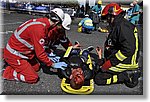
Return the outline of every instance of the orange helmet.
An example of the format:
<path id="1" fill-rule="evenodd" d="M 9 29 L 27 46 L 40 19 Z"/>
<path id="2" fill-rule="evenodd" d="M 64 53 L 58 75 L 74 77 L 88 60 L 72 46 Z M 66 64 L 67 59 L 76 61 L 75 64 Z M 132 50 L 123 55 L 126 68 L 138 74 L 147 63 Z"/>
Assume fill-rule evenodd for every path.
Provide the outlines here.
<path id="1" fill-rule="evenodd" d="M 118 15 L 123 11 L 120 6 L 116 3 L 111 3 L 107 5 L 106 5 L 102 12 L 102 16 L 104 16 L 108 14 L 117 15 Z"/>

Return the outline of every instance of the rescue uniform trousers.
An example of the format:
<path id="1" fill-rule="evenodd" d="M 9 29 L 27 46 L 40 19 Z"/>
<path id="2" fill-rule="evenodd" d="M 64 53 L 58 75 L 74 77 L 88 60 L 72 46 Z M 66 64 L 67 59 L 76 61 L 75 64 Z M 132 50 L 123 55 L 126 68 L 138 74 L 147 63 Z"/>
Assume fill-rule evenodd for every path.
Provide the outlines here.
<path id="1" fill-rule="evenodd" d="M 10 80 L 14 80 L 30 83 L 35 83 L 37 82 L 39 78 L 37 73 L 36 73 L 39 69 L 40 65 L 36 59 L 34 57 L 32 60 L 18 59 L 7 58 L 5 59 L 8 64 L 9 64 L 4 71 L 3 76 L 4 79 Z"/>

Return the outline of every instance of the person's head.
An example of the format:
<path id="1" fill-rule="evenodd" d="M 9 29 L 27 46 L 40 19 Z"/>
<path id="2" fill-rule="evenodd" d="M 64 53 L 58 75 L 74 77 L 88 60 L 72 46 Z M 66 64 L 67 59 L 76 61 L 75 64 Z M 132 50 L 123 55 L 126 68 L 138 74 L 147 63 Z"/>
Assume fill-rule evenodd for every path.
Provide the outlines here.
<path id="1" fill-rule="evenodd" d="M 108 23 L 113 23 L 114 20 L 116 16 L 117 16 L 123 12 L 123 11 L 120 6 L 116 3 L 111 3 L 107 5 L 106 5 L 103 10 L 102 12 L 102 16 L 105 17 L 106 17 Z"/>
<path id="2" fill-rule="evenodd" d="M 86 13 L 85 17 L 89 17 L 88 13 L 87 15 Z"/>
<path id="3" fill-rule="evenodd" d="M 70 77 L 70 86 L 74 89 L 79 89 L 83 86 L 84 82 L 84 78 L 85 80 L 84 76 L 83 71 L 81 68 L 76 68 L 78 69 L 73 69 L 71 74 Z"/>
<path id="4" fill-rule="evenodd" d="M 133 3 L 130 3 L 130 8 L 133 8 L 134 7 Z"/>
<path id="5" fill-rule="evenodd" d="M 102 0 L 98 0 L 97 4 L 99 5 L 97 6 L 101 6 L 102 4 Z"/>
<path id="6" fill-rule="evenodd" d="M 138 2 L 138 0 L 133 0 L 133 5 L 136 5 Z"/>
<path id="7" fill-rule="evenodd" d="M 51 10 L 50 14 L 47 15 L 47 18 L 51 20 L 53 23 L 57 25 L 58 24 L 62 24 L 62 23 L 64 20 L 64 15 L 65 17 L 63 10 L 59 8 L 53 8 L 55 9 Z"/>
<path id="8" fill-rule="evenodd" d="M 65 33 L 64 34 L 65 30 L 70 30 L 70 27 L 72 20 L 69 14 L 65 13 L 64 15 L 64 19 L 62 23 L 63 24 L 59 23 L 56 25 L 56 28 L 59 33 L 59 35 L 64 35 Z"/>
<path id="9" fill-rule="evenodd" d="M 60 32 L 61 35 L 61 33 L 64 34 L 61 32 L 65 32 L 65 30 L 70 30 L 70 26 L 72 21 L 70 15 L 66 13 L 64 15 L 64 19 L 62 23 L 63 24 L 59 23 L 57 24 L 56 27 L 57 31 Z"/>

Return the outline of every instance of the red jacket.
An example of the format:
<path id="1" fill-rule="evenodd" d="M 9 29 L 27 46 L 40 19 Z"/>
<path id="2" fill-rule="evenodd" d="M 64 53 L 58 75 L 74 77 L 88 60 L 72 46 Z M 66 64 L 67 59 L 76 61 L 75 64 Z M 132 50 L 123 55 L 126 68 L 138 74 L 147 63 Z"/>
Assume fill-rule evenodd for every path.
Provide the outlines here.
<path id="1" fill-rule="evenodd" d="M 48 65 L 46 66 L 51 66 L 53 62 L 50 60 L 45 52 L 44 45 L 46 41 L 46 37 L 47 38 L 50 26 L 50 23 L 48 19 L 46 18 L 41 18 L 37 19 L 34 19 L 30 20 L 19 26 L 16 30 L 12 35 L 9 40 L 4 50 L 4 58 L 8 58 L 19 59 L 23 58 L 24 59 L 32 59 L 36 54 L 36 56 L 38 59 L 46 64 Z"/>

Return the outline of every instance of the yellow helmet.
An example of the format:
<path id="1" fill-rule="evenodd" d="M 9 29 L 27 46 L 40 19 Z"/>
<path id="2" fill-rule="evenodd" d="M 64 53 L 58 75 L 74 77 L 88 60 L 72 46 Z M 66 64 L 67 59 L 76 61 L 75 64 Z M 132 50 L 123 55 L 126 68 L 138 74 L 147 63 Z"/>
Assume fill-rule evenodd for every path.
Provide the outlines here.
<path id="1" fill-rule="evenodd" d="M 97 4 L 98 2 L 98 4 L 102 4 L 102 0 L 98 0 Z"/>

